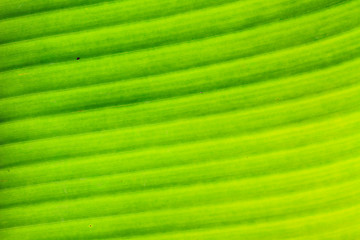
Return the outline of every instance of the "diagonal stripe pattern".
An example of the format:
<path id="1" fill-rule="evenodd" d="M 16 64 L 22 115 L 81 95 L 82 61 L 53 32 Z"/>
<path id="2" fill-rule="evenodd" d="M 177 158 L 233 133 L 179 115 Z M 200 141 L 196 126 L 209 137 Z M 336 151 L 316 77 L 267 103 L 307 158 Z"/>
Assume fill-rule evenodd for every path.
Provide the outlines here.
<path id="1" fill-rule="evenodd" d="M 164 239 L 185 240 L 278 240 L 283 239 L 306 240 L 355 240 L 360 238 L 360 0 L 99 0 L 92 1 L 76 0 L 1 0 L 0 8 L 0 240 L 159 240 Z"/>

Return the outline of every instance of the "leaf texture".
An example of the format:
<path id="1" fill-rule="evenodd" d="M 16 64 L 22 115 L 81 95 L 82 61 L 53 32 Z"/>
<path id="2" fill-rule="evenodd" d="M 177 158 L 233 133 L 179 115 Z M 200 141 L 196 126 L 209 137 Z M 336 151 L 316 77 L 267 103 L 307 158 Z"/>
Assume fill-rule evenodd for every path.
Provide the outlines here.
<path id="1" fill-rule="evenodd" d="M 182 239 L 203 240 L 237 239 L 248 240 L 357 240 L 360 236 L 360 0 L 117 0 L 53 0 L 1 0 L 0 8 L 0 238 L 6 240 L 119 240 Z"/>

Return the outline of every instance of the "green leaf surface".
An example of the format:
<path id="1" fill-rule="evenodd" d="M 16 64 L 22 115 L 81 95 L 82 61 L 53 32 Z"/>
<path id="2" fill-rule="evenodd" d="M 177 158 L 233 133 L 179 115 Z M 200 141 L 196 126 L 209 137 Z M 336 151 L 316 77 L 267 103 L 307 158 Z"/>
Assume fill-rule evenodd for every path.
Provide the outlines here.
<path id="1" fill-rule="evenodd" d="M 9 240 L 222 240 L 357 240 L 360 236 L 360 0 L 92 0 L 0 0 L 0 239 Z"/>

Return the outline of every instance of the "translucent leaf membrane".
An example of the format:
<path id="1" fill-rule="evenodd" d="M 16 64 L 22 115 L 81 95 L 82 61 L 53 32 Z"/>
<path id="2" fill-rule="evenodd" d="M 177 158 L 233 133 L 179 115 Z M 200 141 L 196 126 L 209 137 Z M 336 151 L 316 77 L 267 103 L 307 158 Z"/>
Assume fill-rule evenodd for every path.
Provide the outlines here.
<path id="1" fill-rule="evenodd" d="M 115 0 L 77 1 L 3 0 L 0 4 L 0 184 L 0 239 L 9 240 L 141 240 L 163 239 L 186 240 L 279 240 L 283 239 L 306 240 L 354 240 L 360 238 L 360 28 L 360 0 L 198 0 Z"/>

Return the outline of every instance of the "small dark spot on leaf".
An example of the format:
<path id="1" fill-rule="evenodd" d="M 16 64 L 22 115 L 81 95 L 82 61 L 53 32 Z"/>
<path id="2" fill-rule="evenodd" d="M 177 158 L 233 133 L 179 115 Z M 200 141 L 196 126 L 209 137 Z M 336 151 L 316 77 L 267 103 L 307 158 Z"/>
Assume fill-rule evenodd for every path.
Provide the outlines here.
<path id="1" fill-rule="evenodd" d="M 89 227 L 92 227 L 92 225 L 89 225 Z"/>
<path id="2" fill-rule="evenodd" d="M 77 60 L 81 59 L 79 58 L 81 57 L 77 57 Z"/>

